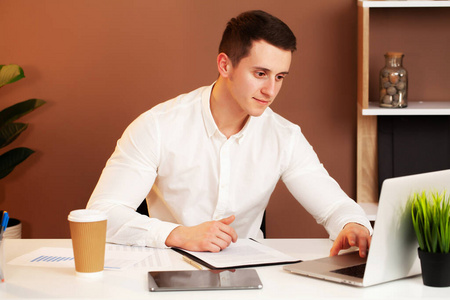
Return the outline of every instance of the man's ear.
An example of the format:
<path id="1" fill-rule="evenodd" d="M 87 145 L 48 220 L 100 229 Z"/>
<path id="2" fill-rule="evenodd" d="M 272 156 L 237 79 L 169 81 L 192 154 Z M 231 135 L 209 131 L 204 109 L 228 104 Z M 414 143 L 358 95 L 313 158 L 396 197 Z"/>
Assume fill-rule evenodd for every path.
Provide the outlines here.
<path id="1" fill-rule="evenodd" d="M 224 77 L 224 78 L 228 77 L 232 68 L 232 64 L 231 61 L 228 56 L 224 53 L 220 53 L 217 57 L 217 63 L 218 69 L 220 76 Z"/>

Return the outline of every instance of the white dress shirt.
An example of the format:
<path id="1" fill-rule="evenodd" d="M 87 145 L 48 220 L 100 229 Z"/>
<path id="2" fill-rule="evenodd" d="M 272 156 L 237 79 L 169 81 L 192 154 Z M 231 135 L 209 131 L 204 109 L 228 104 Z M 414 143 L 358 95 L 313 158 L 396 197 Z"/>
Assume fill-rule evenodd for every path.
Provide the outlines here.
<path id="1" fill-rule="evenodd" d="M 227 139 L 218 129 L 211 114 L 210 105 L 211 86 L 203 87 L 160 104 L 141 115 L 131 123 L 117 143 L 116 149 L 107 163 L 88 204 L 88 208 L 104 210 L 108 216 L 107 241 L 115 243 L 156 247 L 165 247 L 165 241 L 170 232 L 180 224 L 190 226 L 235 215 L 237 219 L 231 224 L 240 238 L 261 237 L 259 230 L 265 208 L 280 177 L 292 194 L 319 223 L 325 226 L 331 238 L 335 238 L 346 223 L 353 222 L 360 223 L 371 230 L 370 224 L 361 208 L 343 192 L 337 183 L 330 177 L 298 126 L 281 117 L 268 107 L 260 117 L 250 117 L 241 131 Z M 146 197 L 150 218 L 134 212 Z"/>

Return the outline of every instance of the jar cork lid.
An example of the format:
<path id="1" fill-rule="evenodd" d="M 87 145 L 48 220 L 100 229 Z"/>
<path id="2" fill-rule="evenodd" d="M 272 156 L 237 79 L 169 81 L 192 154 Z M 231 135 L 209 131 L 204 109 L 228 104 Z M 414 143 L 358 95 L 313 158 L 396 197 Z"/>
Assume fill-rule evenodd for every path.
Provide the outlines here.
<path id="1" fill-rule="evenodd" d="M 387 56 L 400 57 L 404 55 L 402 52 L 387 52 L 385 55 Z"/>

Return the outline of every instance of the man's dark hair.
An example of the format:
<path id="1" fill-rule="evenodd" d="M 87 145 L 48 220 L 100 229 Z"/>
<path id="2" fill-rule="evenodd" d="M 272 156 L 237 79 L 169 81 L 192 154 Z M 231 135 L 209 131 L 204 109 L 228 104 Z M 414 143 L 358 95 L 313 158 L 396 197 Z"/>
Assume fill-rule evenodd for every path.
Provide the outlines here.
<path id="1" fill-rule="evenodd" d="M 263 40 L 272 45 L 284 50 L 288 50 L 292 52 L 296 50 L 296 37 L 288 26 L 281 20 L 261 10 L 255 10 L 242 13 L 228 22 L 223 34 L 219 49 L 219 53 L 226 53 L 235 67 L 240 61 L 240 60 L 248 55 L 254 41 L 258 41 Z"/>

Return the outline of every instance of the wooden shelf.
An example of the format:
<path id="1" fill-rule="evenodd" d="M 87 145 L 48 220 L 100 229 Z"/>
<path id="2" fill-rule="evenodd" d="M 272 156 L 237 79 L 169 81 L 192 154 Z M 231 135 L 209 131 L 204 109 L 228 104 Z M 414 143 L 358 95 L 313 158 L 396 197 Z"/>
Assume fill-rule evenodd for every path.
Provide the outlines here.
<path id="1" fill-rule="evenodd" d="M 398 8 L 403 7 L 401 8 L 410 7 L 450 7 L 450 1 L 440 0 L 432 0 L 412 1 L 408 0 L 398 1 L 373 0 L 370 1 L 358 0 L 358 6 L 366 7 L 381 8 Z"/>
<path id="2" fill-rule="evenodd" d="M 373 0 L 369 1 L 357 0 L 358 18 L 357 79 L 357 182 L 356 199 L 358 203 L 374 203 L 378 202 L 378 171 L 377 116 L 436 115 L 450 115 L 450 100 L 438 98 L 441 102 L 419 101 L 414 102 L 410 99 L 407 108 L 382 108 L 378 106 L 378 102 L 369 102 L 369 61 L 370 47 L 369 43 L 370 37 L 370 12 L 380 11 L 377 8 L 416 8 L 420 11 L 424 8 L 446 8 L 450 7 L 450 1 L 437 0 L 437 1 L 430 0 L 414 1 L 405 0 L 401 1 L 393 1 Z M 420 17 L 417 21 L 412 19 L 410 22 L 420 22 Z M 418 16 L 415 12 L 411 11 L 411 14 Z M 442 41 L 445 41 L 445 37 L 442 37 Z M 421 43 L 420 39 L 416 43 Z M 431 97 L 427 99 L 435 99 Z"/>
<path id="3" fill-rule="evenodd" d="M 450 102 L 440 102 L 410 101 L 407 108 L 386 108 L 380 107 L 377 102 L 369 102 L 369 107 L 365 109 L 362 109 L 362 115 L 367 116 L 393 116 L 432 115 L 450 115 Z"/>

